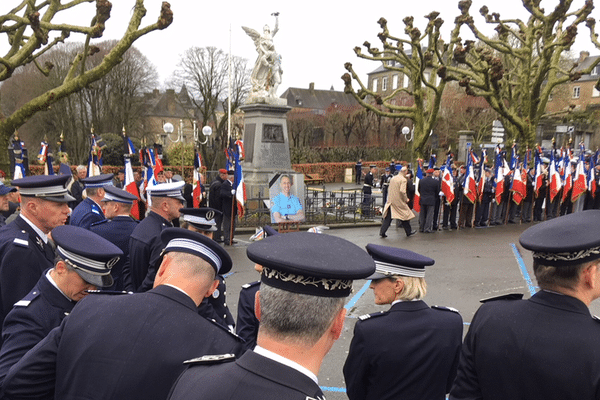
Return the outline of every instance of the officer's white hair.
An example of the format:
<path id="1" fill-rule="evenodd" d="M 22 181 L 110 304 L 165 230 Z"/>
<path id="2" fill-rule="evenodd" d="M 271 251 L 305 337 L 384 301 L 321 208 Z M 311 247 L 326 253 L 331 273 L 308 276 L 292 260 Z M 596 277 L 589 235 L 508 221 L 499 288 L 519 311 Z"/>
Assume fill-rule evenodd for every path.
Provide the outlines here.
<path id="1" fill-rule="evenodd" d="M 261 316 L 259 329 L 263 331 L 270 336 L 279 340 L 312 346 L 319 340 L 331 325 L 335 317 L 343 307 L 345 298 L 339 298 L 323 297 L 294 293 L 272 287 L 262 282 L 259 293 Z"/>

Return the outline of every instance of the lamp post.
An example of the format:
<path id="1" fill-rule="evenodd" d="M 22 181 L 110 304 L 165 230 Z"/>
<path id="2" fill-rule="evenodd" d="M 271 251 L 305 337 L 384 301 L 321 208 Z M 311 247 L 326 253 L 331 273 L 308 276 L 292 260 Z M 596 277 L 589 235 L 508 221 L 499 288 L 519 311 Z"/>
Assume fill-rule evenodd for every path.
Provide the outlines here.
<path id="1" fill-rule="evenodd" d="M 410 162 L 412 166 L 413 158 L 413 144 L 412 142 L 414 138 L 414 126 L 412 127 L 412 131 L 408 126 L 404 126 L 401 131 L 410 147 L 409 153 L 410 161 Z"/>

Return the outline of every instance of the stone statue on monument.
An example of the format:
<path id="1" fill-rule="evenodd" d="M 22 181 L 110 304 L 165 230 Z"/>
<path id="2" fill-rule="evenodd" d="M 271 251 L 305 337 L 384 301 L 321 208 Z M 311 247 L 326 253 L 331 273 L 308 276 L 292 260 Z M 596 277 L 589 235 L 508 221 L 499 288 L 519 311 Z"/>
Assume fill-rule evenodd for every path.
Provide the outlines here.
<path id="1" fill-rule="evenodd" d="M 268 25 L 264 26 L 262 34 L 253 29 L 246 27 L 242 27 L 245 32 L 251 37 L 254 42 L 258 55 L 251 76 L 251 92 L 246 103 L 261 102 L 265 102 L 270 103 L 269 99 L 276 99 L 276 92 L 277 88 L 281 82 L 281 76 L 282 72 L 281 65 L 281 56 L 277 53 L 273 42 L 273 38 L 278 31 L 278 12 L 272 14 L 275 18 L 275 26 L 272 32 Z"/>

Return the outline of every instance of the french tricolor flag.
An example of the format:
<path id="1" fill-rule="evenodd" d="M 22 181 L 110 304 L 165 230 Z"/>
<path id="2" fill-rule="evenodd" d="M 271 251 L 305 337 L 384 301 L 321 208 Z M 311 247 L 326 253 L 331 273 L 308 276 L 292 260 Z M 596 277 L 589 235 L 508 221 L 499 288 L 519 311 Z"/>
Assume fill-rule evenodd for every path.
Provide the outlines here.
<path id="1" fill-rule="evenodd" d="M 417 170 L 415 177 L 415 192 L 413 200 L 413 207 L 414 211 L 419 212 L 420 212 L 420 200 L 419 183 L 420 181 L 423 177 L 422 164 L 423 160 L 419 159 L 418 161 L 418 165 Z"/>

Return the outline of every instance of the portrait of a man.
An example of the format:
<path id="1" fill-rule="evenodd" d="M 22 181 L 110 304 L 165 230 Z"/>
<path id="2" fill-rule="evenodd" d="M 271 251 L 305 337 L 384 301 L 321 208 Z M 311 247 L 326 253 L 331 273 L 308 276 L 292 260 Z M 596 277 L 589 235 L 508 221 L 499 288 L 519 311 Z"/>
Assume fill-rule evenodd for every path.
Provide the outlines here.
<path id="1" fill-rule="evenodd" d="M 298 194 L 298 188 L 294 186 L 294 175 L 290 174 L 281 174 L 277 180 L 277 175 L 271 180 L 272 184 L 270 188 L 270 195 L 271 199 L 270 203 L 271 219 L 272 223 L 288 222 L 289 221 L 301 222 L 305 220 L 304 208 L 301 199 L 295 194 Z"/>

